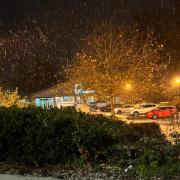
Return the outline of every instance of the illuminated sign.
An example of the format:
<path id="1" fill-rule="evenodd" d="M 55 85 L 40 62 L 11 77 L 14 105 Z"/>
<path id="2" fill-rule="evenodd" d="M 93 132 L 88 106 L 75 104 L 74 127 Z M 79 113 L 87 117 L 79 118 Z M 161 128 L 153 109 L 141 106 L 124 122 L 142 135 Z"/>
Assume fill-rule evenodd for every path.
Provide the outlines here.
<path id="1" fill-rule="evenodd" d="M 91 94 L 95 92 L 96 91 L 90 90 L 83 90 L 82 88 L 82 84 L 75 84 L 75 94 Z"/>

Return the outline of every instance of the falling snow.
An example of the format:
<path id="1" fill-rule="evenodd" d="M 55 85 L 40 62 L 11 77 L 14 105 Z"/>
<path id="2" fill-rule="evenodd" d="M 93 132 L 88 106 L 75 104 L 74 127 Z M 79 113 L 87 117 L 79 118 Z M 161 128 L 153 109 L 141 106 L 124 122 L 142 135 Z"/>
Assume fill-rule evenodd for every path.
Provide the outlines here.
<path id="1" fill-rule="evenodd" d="M 49 87 L 60 82 L 64 82 L 64 78 L 62 70 L 63 67 L 69 65 L 73 60 L 74 55 L 78 50 L 79 41 L 83 40 L 97 25 L 110 20 L 118 24 L 126 23 L 131 24 L 138 24 L 140 32 L 148 28 L 152 29 L 159 41 L 167 42 L 166 47 L 168 51 L 171 50 L 175 66 L 180 56 L 179 49 L 180 36 L 178 19 L 180 10 L 180 3 L 176 0 L 169 1 L 167 0 L 153 1 L 137 0 L 132 1 L 128 0 L 124 0 L 118 1 L 114 0 L 105 2 L 106 1 L 96 1 L 80 0 L 76 1 L 56 0 L 52 1 L 34 0 L 29 0 L 25 1 L 21 0 L 15 3 L 9 0 L 2 0 L 2 3 L 0 11 L 0 82 L 2 87 L 13 89 L 19 86 L 20 91 L 25 94 Z"/>

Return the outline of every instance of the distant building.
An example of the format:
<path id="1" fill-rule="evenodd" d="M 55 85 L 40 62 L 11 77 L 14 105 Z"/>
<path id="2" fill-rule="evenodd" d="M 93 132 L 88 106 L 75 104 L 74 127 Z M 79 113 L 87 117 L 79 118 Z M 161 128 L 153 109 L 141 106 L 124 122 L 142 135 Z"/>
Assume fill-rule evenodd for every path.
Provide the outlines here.
<path id="1" fill-rule="evenodd" d="M 99 102 L 98 100 L 96 103 L 95 96 L 94 98 L 95 91 L 89 90 L 83 90 L 81 84 L 79 84 L 71 85 L 67 83 L 63 83 L 63 84 L 56 86 L 34 93 L 30 96 L 31 102 L 33 102 L 36 106 L 41 107 L 58 107 L 58 108 L 70 106 L 74 106 L 77 104 L 84 104 L 84 101 L 86 101 L 86 104 L 90 106 L 93 106 L 97 104 L 97 105 L 102 106 L 102 103 L 106 106 L 109 104 L 108 98 L 104 101 L 100 103 Z M 116 97 L 114 97 L 114 104 L 122 104 L 121 98 L 118 96 Z"/>
<path id="2" fill-rule="evenodd" d="M 34 93 L 30 96 L 31 102 L 33 102 L 36 106 L 41 107 L 56 107 L 61 108 L 59 107 L 75 106 L 75 104 L 79 104 L 83 103 L 83 93 L 79 94 L 75 94 L 75 90 L 73 86 L 71 86 L 68 84 L 65 83 L 58 86 L 54 86 L 45 90 L 44 90 Z M 91 95 L 85 98 L 87 98 L 87 103 L 89 103 L 90 104 L 95 102 L 94 97 Z M 87 93 L 86 94 L 87 96 Z"/>

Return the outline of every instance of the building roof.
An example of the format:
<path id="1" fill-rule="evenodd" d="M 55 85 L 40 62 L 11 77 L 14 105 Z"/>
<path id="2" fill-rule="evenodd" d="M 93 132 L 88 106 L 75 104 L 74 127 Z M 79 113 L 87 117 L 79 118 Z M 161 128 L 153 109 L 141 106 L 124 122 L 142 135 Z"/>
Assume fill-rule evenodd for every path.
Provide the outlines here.
<path id="1" fill-rule="evenodd" d="M 58 97 L 68 95 L 73 95 L 74 93 L 74 86 L 70 84 L 66 83 L 62 83 L 64 84 L 57 85 L 44 90 L 40 91 L 34 93 L 29 96 L 31 98 L 29 99 L 34 99 L 36 97 L 56 97 L 56 96 Z"/>

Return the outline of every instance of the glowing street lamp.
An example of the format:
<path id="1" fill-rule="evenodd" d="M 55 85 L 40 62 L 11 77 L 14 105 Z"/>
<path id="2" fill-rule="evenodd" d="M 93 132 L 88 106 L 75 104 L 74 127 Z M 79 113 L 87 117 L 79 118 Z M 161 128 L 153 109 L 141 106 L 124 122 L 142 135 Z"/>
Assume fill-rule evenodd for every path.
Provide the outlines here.
<path id="1" fill-rule="evenodd" d="M 129 98 L 128 100 L 130 104 L 131 103 L 132 103 L 131 95 L 130 91 L 131 92 L 133 88 L 132 84 L 128 83 L 126 83 L 124 87 L 124 89 L 129 93 L 127 93 Z"/>
<path id="2" fill-rule="evenodd" d="M 176 78 L 175 81 L 175 83 L 178 89 L 178 94 L 180 97 L 180 78 Z"/>
<path id="3" fill-rule="evenodd" d="M 126 83 L 125 86 L 125 90 L 131 91 L 132 89 L 132 85 L 130 83 Z"/>
<path id="4" fill-rule="evenodd" d="M 180 84 L 180 78 L 178 79 L 176 79 L 176 82 L 179 86 Z"/>

